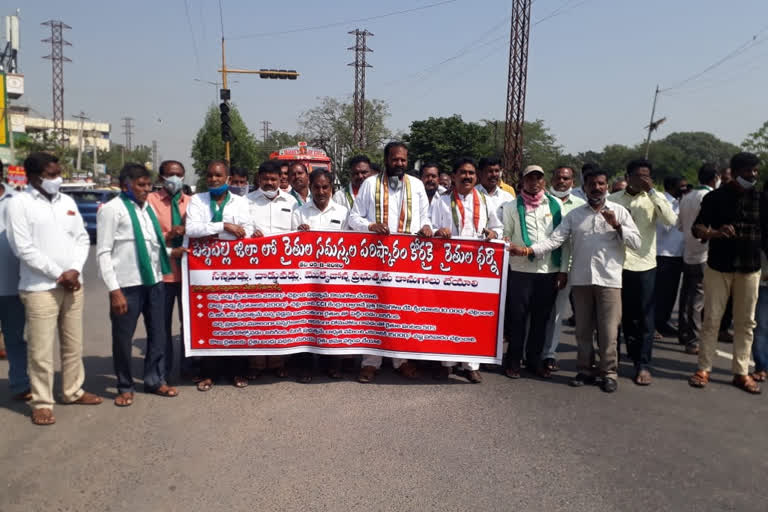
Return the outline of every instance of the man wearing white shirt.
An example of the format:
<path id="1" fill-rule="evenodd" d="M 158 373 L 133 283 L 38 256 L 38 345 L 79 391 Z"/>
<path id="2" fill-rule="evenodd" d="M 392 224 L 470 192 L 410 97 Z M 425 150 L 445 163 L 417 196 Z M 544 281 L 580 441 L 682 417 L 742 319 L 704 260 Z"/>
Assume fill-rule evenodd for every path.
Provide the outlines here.
<path id="1" fill-rule="evenodd" d="M 310 189 L 313 200 L 294 210 L 292 224 L 294 228 L 303 231 L 332 231 L 347 230 L 348 208 L 331 200 L 332 192 L 332 177 L 327 170 L 320 168 L 310 172 Z M 298 382 L 303 383 L 310 383 L 312 378 L 313 354 L 308 352 L 295 354 L 299 369 Z M 342 378 L 341 369 L 342 356 L 326 356 L 329 377 L 336 379 Z"/>
<path id="2" fill-rule="evenodd" d="M 405 233 L 431 237 L 432 233 L 429 215 L 429 200 L 421 180 L 405 174 L 408 163 L 408 149 L 402 142 L 390 142 L 384 147 L 385 172 L 368 178 L 364 181 L 349 217 L 349 226 L 356 231 L 369 232 L 386 235 L 390 233 Z M 382 361 L 381 356 L 365 355 L 363 359 L 358 381 L 365 383 L 372 381 Z M 393 366 L 406 378 L 418 378 L 418 370 L 404 359 L 393 358 Z"/>
<path id="3" fill-rule="evenodd" d="M 334 202 L 343 206 L 349 210 L 354 206 L 355 199 L 364 180 L 372 174 L 369 157 L 362 155 L 358 155 L 351 158 L 349 162 L 350 171 L 349 176 L 350 181 L 348 185 L 336 191 L 332 198 Z M 310 193 L 312 193 L 311 188 L 310 182 Z"/>
<path id="4" fill-rule="evenodd" d="M 509 345 L 504 361 L 504 374 L 511 379 L 519 379 L 524 351 L 528 371 L 542 378 L 551 378 L 551 371 L 541 361 L 548 321 L 557 297 L 557 292 L 565 287 L 568 277 L 563 270 L 563 261 L 569 261 L 569 248 L 567 244 L 562 250 L 555 251 L 550 257 L 543 259 L 528 258 L 524 260 L 514 258 L 509 261 L 507 304 L 505 331 Z M 546 239 L 562 221 L 562 213 L 558 199 L 546 193 L 543 168 L 532 164 L 523 171 L 521 191 L 516 200 L 505 205 L 503 209 L 504 237 L 513 244 L 529 247 L 533 244 Z"/>
<path id="5" fill-rule="evenodd" d="M 424 186 L 429 202 L 429 208 L 428 213 L 430 220 L 430 222 L 433 217 L 435 205 L 438 204 L 442 196 L 439 190 L 439 182 L 438 184 L 439 170 L 438 165 L 430 162 L 423 164 L 419 171 L 421 180 Z"/>
<path id="6" fill-rule="evenodd" d="M 311 201 L 311 194 L 309 188 L 309 176 L 307 166 L 303 163 L 299 161 L 294 161 L 289 164 L 289 175 L 292 189 L 291 189 L 290 193 L 297 202 L 299 206 Z"/>
<path id="7" fill-rule="evenodd" d="M 625 247 L 637 249 L 641 244 L 640 234 L 629 212 L 621 206 L 606 200 L 608 185 L 605 171 L 593 170 L 584 175 L 584 187 L 588 195 L 588 204 L 576 208 L 569 213 L 550 236 L 528 247 L 513 245 L 508 249 L 513 255 L 543 258 L 570 239 L 572 250 L 572 263 L 569 277 L 574 295 L 576 320 L 577 362 L 578 374 L 570 381 L 570 385 L 576 387 L 595 382 L 595 356 L 593 344 L 594 333 L 597 329 L 599 357 L 598 375 L 602 378 L 601 389 L 606 392 L 617 391 L 617 378 L 618 358 L 616 334 L 620 325 L 622 308 L 621 291 Z"/>
<path id="8" fill-rule="evenodd" d="M 682 272 L 684 236 L 682 232 L 677 229 L 676 225 L 667 225 L 658 221 L 656 226 L 657 236 L 657 268 L 655 284 L 655 340 L 665 336 L 676 337 L 678 333 L 669 323 L 677 296 Z M 664 180 L 664 196 L 670 204 L 676 216 L 679 212 L 679 199 L 682 195 L 681 191 L 683 187 L 687 187 L 687 181 L 681 177 L 667 176 Z"/>
<path id="9" fill-rule="evenodd" d="M 208 191 L 194 195 L 187 210 L 186 233 L 189 240 L 210 238 L 222 240 L 234 240 L 250 237 L 253 230 L 248 200 L 229 191 L 230 176 L 227 161 L 215 160 L 207 164 L 206 181 Z M 197 390 L 207 392 L 213 387 L 215 379 L 221 375 L 231 376 L 233 385 L 239 389 L 248 386 L 248 380 L 243 375 L 243 360 L 239 357 L 217 357 L 209 356 L 201 358 L 201 379 L 197 384 Z M 276 187 L 279 180 L 279 167 L 277 167 Z"/>
<path id="10" fill-rule="evenodd" d="M 249 214 L 254 236 L 259 237 L 290 232 L 296 228 L 293 224 L 293 214 L 297 206 L 297 200 L 290 194 L 279 188 L 280 173 L 279 164 L 274 161 L 265 161 L 259 166 L 257 178 L 259 188 L 247 196 L 249 203 Z M 257 379 L 265 369 L 274 370 L 277 376 L 283 378 L 288 376 L 283 356 L 250 356 L 248 360 L 248 371 L 247 376 L 249 380 Z M 302 171 L 292 163 L 290 170 L 292 176 Z M 307 187 L 306 192 L 307 198 L 312 201 Z M 296 192 L 296 186 L 292 192 Z M 303 167 L 302 163 L 297 164 Z"/>
<path id="11" fill-rule="evenodd" d="M 28 368 L 31 394 L 32 422 L 37 425 L 50 425 L 56 422 L 53 414 L 54 352 L 56 332 L 60 332 L 60 350 L 62 370 L 62 402 L 95 405 L 102 402 L 101 398 L 83 390 L 84 372 L 82 357 L 83 333 L 83 293 L 80 276 L 90 248 L 90 240 L 81 216 L 73 199 L 58 192 L 62 181 L 58 157 L 45 153 L 33 153 L 23 162 L 29 185 L 25 191 L 15 196 L 8 205 L 6 215 L 8 241 L 11 249 L 20 261 L 19 289 L 26 316 Z"/>
<path id="12" fill-rule="evenodd" d="M 476 164 L 472 158 L 463 157 L 456 160 L 453 167 L 454 181 L 452 193 L 442 196 L 432 213 L 433 228 L 437 237 L 449 239 L 453 237 L 472 239 L 483 239 L 488 240 L 501 238 L 503 227 L 497 216 L 495 209 L 490 205 L 486 196 L 474 187 L 477 181 Z M 473 383 L 482 383 L 482 377 L 479 371 L 480 363 L 470 363 L 466 362 L 461 364 L 466 378 Z M 456 363 L 444 361 L 435 378 L 447 379 Z"/>
<path id="13" fill-rule="evenodd" d="M 29 378 L 27 372 L 27 346 L 24 336 L 24 328 L 25 322 L 24 307 L 19 296 L 19 261 L 11 249 L 8 240 L 6 228 L 6 211 L 11 199 L 16 193 L 13 188 L 6 183 L 0 183 L 0 263 L 0 324 L 7 352 L 8 366 L 8 378 L 11 395 L 16 400 L 26 401 L 31 399 Z M 0 179 L 2 179 L 2 162 L 0 162 Z"/>
<path id="14" fill-rule="evenodd" d="M 515 195 L 505 190 L 501 186 L 502 169 L 500 159 L 495 157 L 485 157 L 480 159 L 479 163 L 478 176 L 479 183 L 477 189 L 486 194 L 488 198 L 489 204 L 496 212 L 499 219 L 503 218 L 502 208 L 506 204 L 511 201 L 515 200 Z"/>
<path id="15" fill-rule="evenodd" d="M 561 321 L 565 315 L 571 293 L 571 283 L 567 282 L 566 286 L 558 292 L 556 301 L 548 322 L 544 348 L 542 354 L 542 363 L 549 371 L 558 371 L 559 367 L 557 363 L 556 354 L 561 332 Z M 553 172 L 549 192 L 561 202 L 561 215 L 564 219 L 570 211 L 585 204 L 585 201 L 573 195 L 574 172 L 572 168 L 567 166 L 559 166 Z M 570 259 L 563 258 L 561 262 L 561 272 L 567 274 L 570 270 Z M 570 242 L 564 243 L 570 246 Z"/>
<path id="16" fill-rule="evenodd" d="M 147 336 L 144 363 L 144 391 L 166 397 L 178 396 L 177 389 L 168 385 L 165 365 L 166 347 L 165 310 L 165 289 L 164 276 L 173 274 L 169 257 L 180 258 L 185 250 L 182 246 L 168 251 L 158 218 L 147 199 L 152 186 L 150 173 L 142 164 L 128 163 L 122 169 L 119 178 L 122 193 L 103 205 L 97 213 L 97 258 L 99 273 L 109 292 L 113 358 L 118 394 L 114 401 L 115 405 L 125 407 L 133 404 L 135 387 L 131 371 L 133 340 L 139 316 L 143 315 Z"/>
<path id="17" fill-rule="evenodd" d="M 684 238 L 683 257 L 683 275 L 680 293 L 680 300 L 678 330 L 678 342 L 685 346 L 686 353 L 697 354 L 699 350 L 699 337 L 702 325 L 704 302 L 703 276 L 708 254 L 708 244 L 693 236 L 692 228 L 699 212 L 703 198 L 713 190 L 719 186 L 720 179 L 718 169 L 711 164 L 705 164 L 698 170 L 698 185 L 680 200 L 678 217 L 676 225 L 677 229 L 682 232 Z"/>

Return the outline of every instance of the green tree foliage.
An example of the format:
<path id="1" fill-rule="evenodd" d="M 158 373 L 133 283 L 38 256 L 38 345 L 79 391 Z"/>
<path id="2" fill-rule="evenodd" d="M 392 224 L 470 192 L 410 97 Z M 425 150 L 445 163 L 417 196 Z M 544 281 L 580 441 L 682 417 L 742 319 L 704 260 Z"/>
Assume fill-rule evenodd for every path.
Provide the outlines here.
<path id="1" fill-rule="evenodd" d="M 504 121 L 486 120 L 479 122 L 466 122 L 459 115 L 437 118 L 432 117 L 426 120 L 411 122 L 410 133 L 404 137 L 409 144 L 411 160 L 434 161 L 443 168 L 450 168 L 454 159 L 464 155 L 479 158 L 489 156 L 500 157 L 503 153 L 505 126 Z M 545 169 L 554 168 L 562 157 L 562 149 L 558 144 L 556 138 L 546 126 L 543 120 L 524 123 L 523 165 L 539 164 Z"/>
<path id="2" fill-rule="evenodd" d="M 225 159 L 225 145 L 221 138 L 220 112 L 217 106 L 213 105 L 207 111 L 203 125 L 198 132 L 194 140 L 191 155 L 194 163 L 195 171 L 198 176 L 198 190 L 205 190 L 205 174 L 207 162 L 218 159 Z M 233 137 L 231 144 L 231 155 L 230 159 L 231 165 L 245 168 L 254 173 L 260 162 L 260 156 L 259 145 L 253 135 L 248 129 L 236 107 L 232 105 L 230 111 L 230 121 Z"/>
<path id="3" fill-rule="evenodd" d="M 373 161 L 382 162 L 381 150 L 386 141 L 392 137 L 385 123 L 390 114 L 388 104 L 381 100 L 366 100 L 365 105 L 366 140 L 363 148 L 356 148 L 353 140 L 354 112 L 353 104 L 331 97 L 319 98 L 320 104 L 302 113 L 299 119 L 299 123 L 302 135 L 310 145 L 324 150 L 331 160 L 333 168 L 344 182 L 347 178 L 347 169 L 343 166 L 347 159 L 356 154 L 365 154 Z"/>
<path id="4" fill-rule="evenodd" d="M 745 150 L 752 152 L 758 155 L 764 168 L 768 163 L 768 121 L 766 121 L 757 131 L 750 133 L 742 145 Z"/>
<path id="5" fill-rule="evenodd" d="M 143 145 L 137 146 L 130 151 L 125 150 L 124 145 L 112 143 L 109 151 L 97 154 L 98 163 L 106 164 L 107 173 L 112 176 L 117 177 L 124 163 L 131 162 L 145 164 L 152 161 L 152 152 L 150 147 Z M 92 167 L 92 155 L 84 153 L 82 167 L 85 169 Z"/>

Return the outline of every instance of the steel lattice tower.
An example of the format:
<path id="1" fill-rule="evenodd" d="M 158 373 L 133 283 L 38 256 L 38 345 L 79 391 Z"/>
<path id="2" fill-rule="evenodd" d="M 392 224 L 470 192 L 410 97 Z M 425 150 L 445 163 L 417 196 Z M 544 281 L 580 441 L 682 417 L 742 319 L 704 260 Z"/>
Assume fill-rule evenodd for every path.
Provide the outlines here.
<path id="1" fill-rule="evenodd" d="M 523 126 L 525 106 L 531 11 L 532 0 L 513 0 L 513 7 L 511 19 L 510 45 L 506 115 L 504 157 L 505 179 L 509 182 L 516 183 L 521 171 L 523 154 Z"/>
<path id="2" fill-rule="evenodd" d="M 365 125 L 365 80 L 366 68 L 373 67 L 366 60 L 366 53 L 374 51 L 367 47 L 366 37 L 375 35 L 366 29 L 364 30 L 356 29 L 347 33 L 354 34 L 356 38 L 355 46 L 347 49 L 355 51 L 355 61 L 347 65 L 355 67 L 354 117 L 354 146 L 359 149 L 364 148 L 366 144 Z"/>
<path id="3" fill-rule="evenodd" d="M 63 47 L 72 45 L 63 39 L 63 30 L 72 28 L 60 21 L 54 20 L 48 20 L 40 25 L 51 27 L 51 37 L 47 39 L 42 40 L 42 42 L 51 44 L 51 54 L 42 58 L 51 60 L 52 64 L 52 88 L 53 110 L 53 131 L 55 140 L 60 143 L 63 143 L 65 138 L 64 125 L 64 90 L 63 67 L 64 62 L 71 62 L 71 60 L 63 55 Z"/>

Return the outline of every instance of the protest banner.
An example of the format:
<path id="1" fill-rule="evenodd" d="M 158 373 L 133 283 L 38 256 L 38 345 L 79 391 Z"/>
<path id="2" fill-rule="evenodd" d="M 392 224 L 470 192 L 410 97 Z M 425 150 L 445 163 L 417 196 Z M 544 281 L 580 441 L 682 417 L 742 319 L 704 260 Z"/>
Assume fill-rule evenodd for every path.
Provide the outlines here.
<path id="1" fill-rule="evenodd" d="M 459 239 L 449 240 L 402 235 L 383 236 L 370 233 L 313 231 L 284 234 L 236 241 L 192 241 L 183 262 L 184 340 L 187 356 L 236 355 L 280 355 L 306 351 L 323 354 L 367 354 L 414 359 L 499 363 L 502 355 L 503 315 L 506 284 L 507 255 L 503 243 Z"/>

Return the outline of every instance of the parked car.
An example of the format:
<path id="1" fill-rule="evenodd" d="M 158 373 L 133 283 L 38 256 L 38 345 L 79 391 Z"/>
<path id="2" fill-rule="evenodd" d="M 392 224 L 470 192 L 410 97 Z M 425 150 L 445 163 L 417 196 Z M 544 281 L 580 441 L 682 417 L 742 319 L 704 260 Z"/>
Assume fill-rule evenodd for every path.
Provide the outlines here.
<path id="1" fill-rule="evenodd" d="M 97 222 L 97 212 L 102 205 L 118 195 L 119 191 L 112 189 L 88 189 L 86 190 L 71 190 L 64 192 L 73 198 L 83 219 L 92 243 L 96 242 Z"/>

